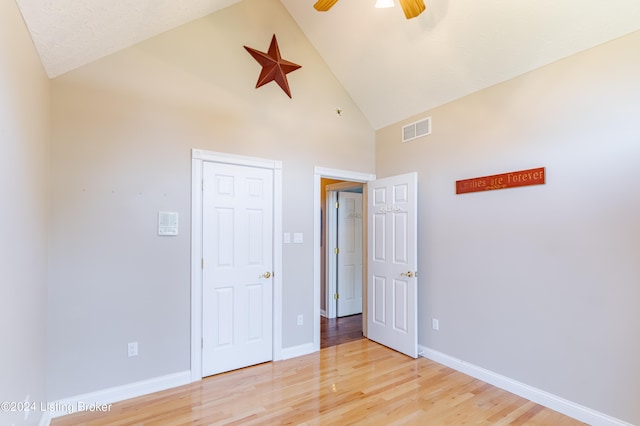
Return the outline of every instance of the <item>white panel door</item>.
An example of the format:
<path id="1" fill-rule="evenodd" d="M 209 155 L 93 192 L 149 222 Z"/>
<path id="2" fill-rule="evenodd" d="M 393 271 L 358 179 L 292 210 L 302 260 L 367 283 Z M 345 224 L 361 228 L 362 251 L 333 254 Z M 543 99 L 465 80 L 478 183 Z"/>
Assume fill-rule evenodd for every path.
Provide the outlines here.
<path id="1" fill-rule="evenodd" d="M 202 367 L 203 377 L 272 360 L 272 334 L 273 210 L 273 170 L 254 167 L 205 162 L 203 166 L 203 282 Z"/>
<path id="2" fill-rule="evenodd" d="M 377 180 L 368 183 L 368 306 L 368 338 L 412 357 L 416 358 L 418 353 L 417 342 L 417 173 L 411 173 Z"/>
<path id="3" fill-rule="evenodd" d="M 338 192 L 338 226 L 337 283 L 337 292 L 338 296 L 337 307 L 337 316 L 340 317 L 362 313 L 362 193 Z"/>

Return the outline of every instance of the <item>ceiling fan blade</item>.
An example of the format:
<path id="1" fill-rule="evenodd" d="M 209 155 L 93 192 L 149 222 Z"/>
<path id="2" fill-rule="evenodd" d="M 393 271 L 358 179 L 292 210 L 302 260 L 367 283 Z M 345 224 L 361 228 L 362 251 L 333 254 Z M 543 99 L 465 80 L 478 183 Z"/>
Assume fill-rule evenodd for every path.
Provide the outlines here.
<path id="1" fill-rule="evenodd" d="M 424 0 L 399 0 L 405 15 L 406 19 L 410 19 L 419 16 L 426 8 L 425 3 L 424 5 Z"/>
<path id="2" fill-rule="evenodd" d="M 319 0 L 314 4 L 314 8 L 319 11 L 327 11 L 339 0 Z"/>

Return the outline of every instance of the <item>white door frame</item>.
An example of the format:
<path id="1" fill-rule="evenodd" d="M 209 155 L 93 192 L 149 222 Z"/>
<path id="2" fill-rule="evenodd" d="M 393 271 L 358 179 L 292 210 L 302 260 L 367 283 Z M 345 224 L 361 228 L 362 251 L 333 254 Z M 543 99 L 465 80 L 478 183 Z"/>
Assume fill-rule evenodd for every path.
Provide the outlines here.
<path id="1" fill-rule="evenodd" d="M 320 204 L 321 200 L 321 178 L 345 180 L 364 183 L 376 179 L 375 174 L 371 174 L 320 167 L 316 166 L 314 169 L 314 258 L 314 317 L 313 342 L 313 351 L 320 351 L 320 315 L 321 291 L 321 233 L 321 208 Z"/>
<path id="2" fill-rule="evenodd" d="M 337 314 L 336 306 L 336 302 L 332 295 L 336 293 L 336 272 L 337 264 L 335 256 L 333 254 L 333 249 L 338 245 L 336 237 L 337 220 L 338 220 L 335 207 L 337 199 L 338 192 L 350 189 L 359 188 L 363 188 L 363 198 L 364 196 L 363 182 L 357 182 L 350 181 L 326 185 L 326 205 L 325 209 L 327 226 L 325 231 L 327 236 L 326 241 L 327 241 L 325 249 L 326 269 L 325 279 L 326 283 L 325 300 L 325 312 L 326 318 L 336 318 Z M 364 232 L 366 232 L 366 222 L 365 225 Z"/>
<path id="3" fill-rule="evenodd" d="M 192 190 L 191 213 L 191 382 L 202 380 L 202 264 L 203 252 L 202 229 L 202 198 L 203 162 L 213 162 L 263 168 L 273 170 L 274 197 L 273 204 L 274 211 L 273 236 L 273 352 L 273 361 L 282 359 L 282 211 L 282 162 L 273 160 L 193 149 L 192 154 Z"/>

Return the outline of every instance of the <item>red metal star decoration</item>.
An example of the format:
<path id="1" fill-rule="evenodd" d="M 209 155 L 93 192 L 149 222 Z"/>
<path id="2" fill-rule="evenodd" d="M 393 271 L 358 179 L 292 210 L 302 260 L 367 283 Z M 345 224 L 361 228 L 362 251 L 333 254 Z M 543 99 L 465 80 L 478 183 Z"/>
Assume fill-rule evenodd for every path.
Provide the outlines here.
<path id="1" fill-rule="evenodd" d="M 292 98 L 286 74 L 301 68 L 302 66 L 285 60 L 281 57 L 275 34 L 274 34 L 267 54 L 252 48 L 243 46 L 262 67 L 262 69 L 256 85 L 256 89 L 274 80 L 290 98 Z"/>

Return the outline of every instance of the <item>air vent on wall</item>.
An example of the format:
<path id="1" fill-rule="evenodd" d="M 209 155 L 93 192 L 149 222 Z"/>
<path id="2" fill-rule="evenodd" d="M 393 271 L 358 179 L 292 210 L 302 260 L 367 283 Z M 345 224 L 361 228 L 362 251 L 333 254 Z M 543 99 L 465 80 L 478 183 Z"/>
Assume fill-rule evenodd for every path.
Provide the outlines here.
<path id="1" fill-rule="evenodd" d="M 402 143 L 407 142 L 413 140 L 417 138 L 431 134 L 431 116 L 413 123 L 403 126 L 402 131 Z"/>

